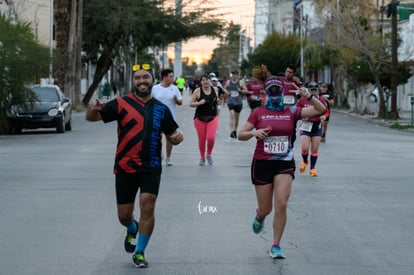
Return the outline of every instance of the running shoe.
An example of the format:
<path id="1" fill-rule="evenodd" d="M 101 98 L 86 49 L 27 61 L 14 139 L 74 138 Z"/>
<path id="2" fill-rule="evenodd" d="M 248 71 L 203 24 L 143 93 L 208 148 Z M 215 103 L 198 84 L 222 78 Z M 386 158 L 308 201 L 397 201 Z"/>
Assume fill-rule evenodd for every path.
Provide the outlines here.
<path id="1" fill-rule="evenodd" d="M 199 166 L 204 166 L 205 164 L 205 159 L 200 159 L 199 164 Z"/>
<path id="2" fill-rule="evenodd" d="M 269 252 L 270 257 L 273 259 L 285 259 L 285 255 L 283 251 L 281 249 L 279 245 L 273 245 L 271 248 L 271 250 Z"/>
<path id="3" fill-rule="evenodd" d="M 206 157 L 208 165 L 211 165 L 209 166 L 213 165 L 213 161 L 211 156 L 207 156 L 207 159 Z"/>
<path id="4" fill-rule="evenodd" d="M 317 177 L 318 175 L 317 171 L 315 170 L 317 169 L 311 169 L 310 172 L 310 176 L 313 177 Z"/>
<path id="5" fill-rule="evenodd" d="M 134 252 L 137 242 L 136 235 L 137 237 L 138 229 L 138 222 L 134 220 L 135 224 L 136 222 L 137 232 L 135 233 L 134 234 L 127 231 L 127 232 L 124 243 L 124 247 L 126 251 L 126 252 L 130 253 Z"/>
<path id="6" fill-rule="evenodd" d="M 304 173 L 308 164 L 309 163 L 302 162 L 300 166 L 299 171 L 300 173 Z"/>
<path id="7" fill-rule="evenodd" d="M 145 259 L 145 257 L 143 253 L 137 253 L 132 256 L 132 259 L 134 263 L 137 268 L 144 268 L 148 267 L 148 263 Z"/>
<path id="8" fill-rule="evenodd" d="M 165 160 L 166 166 L 172 166 L 172 162 L 171 162 L 170 158 L 166 158 L 166 162 Z"/>
<path id="9" fill-rule="evenodd" d="M 253 221 L 252 227 L 253 231 L 255 234 L 259 234 L 263 229 L 264 225 L 264 218 L 263 220 L 259 219 L 256 215 Z"/>

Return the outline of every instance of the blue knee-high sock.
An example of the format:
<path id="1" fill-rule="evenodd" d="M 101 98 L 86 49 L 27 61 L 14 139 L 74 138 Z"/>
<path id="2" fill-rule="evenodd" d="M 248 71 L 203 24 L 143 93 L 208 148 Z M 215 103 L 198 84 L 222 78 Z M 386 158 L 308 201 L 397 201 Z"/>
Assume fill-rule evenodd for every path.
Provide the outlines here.
<path id="1" fill-rule="evenodd" d="M 144 253 L 145 250 L 149 242 L 151 235 L 145 235 L 141 233 L 139 233 L 138 236 L 138 242 L 134 253 Z"/>
<path id="2" fill-rule="evenodd" d="M 315 168 L 316 162 L 317 162 L 318 154 L 312 154 L 311 157 L 311 169 Z"/>
<path id="3" fill-rule="evenodd" d="M 132 221 L 128 227 L 127 226 L 127 231 L 130 233 L 134 234 L 137 233 L 138 229 L 137 226 L 137 222 L 134 220 L 132 220 Z"/>

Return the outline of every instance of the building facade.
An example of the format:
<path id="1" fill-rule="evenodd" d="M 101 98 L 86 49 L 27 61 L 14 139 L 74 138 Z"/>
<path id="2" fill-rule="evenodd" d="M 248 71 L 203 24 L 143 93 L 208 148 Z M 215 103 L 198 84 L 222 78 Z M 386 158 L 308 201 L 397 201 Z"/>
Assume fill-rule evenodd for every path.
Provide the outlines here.
<path id="1" fill-rule="evenodd" d="M 28 0 L 0 0 L 2 2 L 8 3 L 9 9 L 14 17 L 18 20 L 30 23 L 34 34 L 36 39 L 42 44 L 46 46 L 50 45 L 50 37 L 51 33 L 50 29 L 51 19 L 51 5 L 53 2 L 53 0 L 38 0 L 34 1 Z"/>

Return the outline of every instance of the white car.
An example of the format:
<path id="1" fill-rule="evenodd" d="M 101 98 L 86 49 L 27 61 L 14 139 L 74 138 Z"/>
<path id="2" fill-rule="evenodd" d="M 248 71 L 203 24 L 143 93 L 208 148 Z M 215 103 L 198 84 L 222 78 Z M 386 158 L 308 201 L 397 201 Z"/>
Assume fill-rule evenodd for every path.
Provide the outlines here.
<path id="1" fill-rule="evenodd" d="M 369 102 L 371 103 L 375 103 L 379 102 L 379 92 L 377 87 L 374 87 L 371 91 L 369 95 Z M 389 96 L 389 93 L 388 89 L 384 88 L 384 98 L 386 101 Z"/>

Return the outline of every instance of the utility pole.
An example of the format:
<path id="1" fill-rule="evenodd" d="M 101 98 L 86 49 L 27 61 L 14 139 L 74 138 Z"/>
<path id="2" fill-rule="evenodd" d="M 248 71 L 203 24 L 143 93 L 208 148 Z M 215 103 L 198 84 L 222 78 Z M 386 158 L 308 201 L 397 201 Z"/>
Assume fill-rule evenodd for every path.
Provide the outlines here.
<path id="1" fill-rule="evenodd" d="M 387 6 L 387 17 L 391 17 L 391 88 L 390 86 L 391 94 L 391 104 L 390 119 L 398 119 L 399 117 L 397 106 L 397 97 L 398 75 L 398 45 L 397 22 L 397 6 L 399 5 L 399 1 L 393 0 Z"/>
<path id="2" fill-rule="evenodd" d="M 50 28 L 49 47 L 49 54 L 50 58 L 49 69 L 49 83 L 47 84 L 53 84 L 54 80 L 53 82 L 53 33 L 54 15 L 54 1 L 52 0 L 50 0 Z"/>
<path id="3" fill-rule="evenodd" d="M 174 70 L 174 74 L 175 78 L 180 77 L 182 74 L 182 42 L 180 41 L 176 42 L 175 41 L 174 49 L 175 47 L 175 51 Z M 182 0 L 176 0 L 176 12 L 177 16 L 181 17 L 182 15 Z"/>

